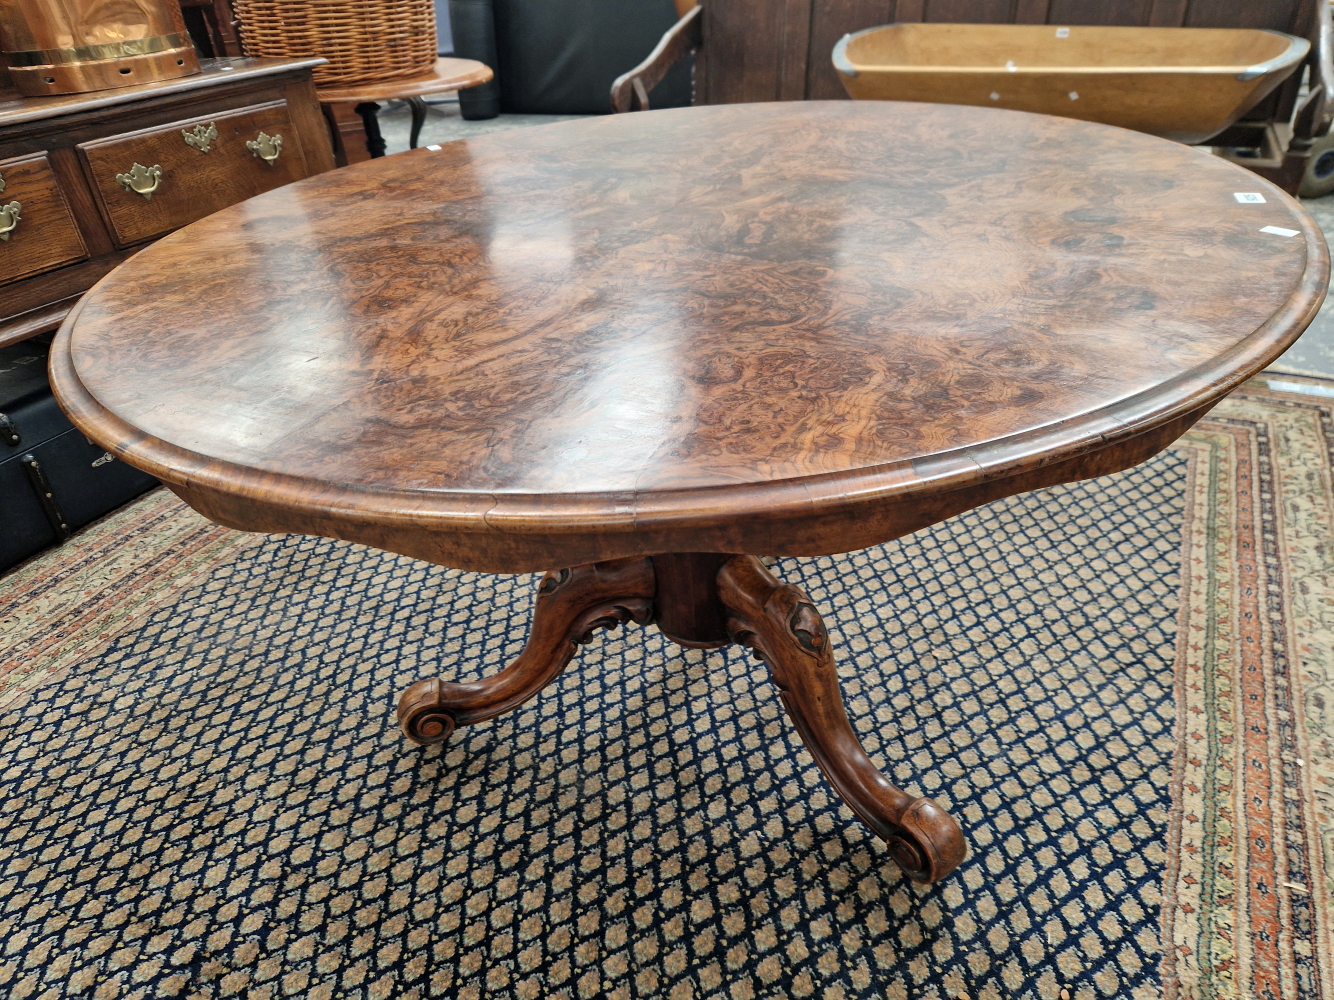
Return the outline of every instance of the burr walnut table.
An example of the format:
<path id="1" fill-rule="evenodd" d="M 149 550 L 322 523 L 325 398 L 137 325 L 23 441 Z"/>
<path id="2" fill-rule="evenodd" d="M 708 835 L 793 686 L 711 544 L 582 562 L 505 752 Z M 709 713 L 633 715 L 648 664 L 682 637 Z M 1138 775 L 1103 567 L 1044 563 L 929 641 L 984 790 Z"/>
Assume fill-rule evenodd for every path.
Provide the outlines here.
<path id="1" fill-rule="evenodd" d="M 1122 470 L 1160 451 L 1237 385 L 1279 355 L 1311 320 L 1326 291 L 1329 257 L 1319 232 L 1295 202 L 1256 176 L 1185 146 L 1109 127 L 993 109 L 882 103 L 780 103 L 689 108 L 512 131 L 373 161 L 299 182 L 220 212 L 146 249 L 96 286 L 62 328 L 51 357 L 55 390 L 79 427 L 119 457 L 156 475 L 203 515 L 234 528 L 334 536 L 460 568 L 503 573 L 542 570 L 528 645 L 510 666 L 482 682 L 418 681 L 398 703 L 406 736 L 423 744 L 516 707 L 553 680 L 595 629 L 634 620 L 692 648 L 742 643 L 766 661 L 796 728 L 831 784 L 914 879 L 940 879 L 965 855 L 961 829 L 937 803 L 896 789 L 865 755 L 843 709 L 829 636 L 809 597 L 770 575 L 757 556 L 831 554 L 883 542 L 1004 495 Z"/>

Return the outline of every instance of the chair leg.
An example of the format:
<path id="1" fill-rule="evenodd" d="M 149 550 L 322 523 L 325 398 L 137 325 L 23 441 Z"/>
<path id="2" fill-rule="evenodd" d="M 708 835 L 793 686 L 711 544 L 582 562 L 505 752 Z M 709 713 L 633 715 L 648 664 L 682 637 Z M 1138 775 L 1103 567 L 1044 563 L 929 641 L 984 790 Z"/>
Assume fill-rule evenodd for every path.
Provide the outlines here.
<path id="1" fill-rule="evenodd" d="M 407 98 L 411 113 L 411 125 L 409 149 L 417 149 L 421 131 L 425 123 L 427 115 L 427 105 L 423 97 Z"/>
<path id="2" fill-rule="evenodd" d="M 366 147 L 372 158 L 385 156 L 386 146 L 379 127 L 377 114 L 379 110 L 379 105 L 375 103 L 363 103 L 356 105 L 354 110 L 362 119 L 366 136 Z"/>

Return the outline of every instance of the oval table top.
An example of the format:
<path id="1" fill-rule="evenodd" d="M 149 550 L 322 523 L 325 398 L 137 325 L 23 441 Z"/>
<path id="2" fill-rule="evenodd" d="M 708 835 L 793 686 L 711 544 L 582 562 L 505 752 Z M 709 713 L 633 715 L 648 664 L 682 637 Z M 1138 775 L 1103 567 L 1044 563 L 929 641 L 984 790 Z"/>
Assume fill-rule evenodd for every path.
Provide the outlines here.
<path id="1" fill-rule="evenodd" d="M 78 426 L 121 458 L 160 477 L 206 515 L 231 526 L 340 536 L 466 568 L 517 572 L 664 551 L 830 554 L 882 541 L 998 496 L 1123 468 L 1154 454 L 1229 391 L 1278 356 L 1312 320 L 1328 285 L 1329 257 L 1320 231 L 1295 201 L 1257 176 L 1193 148 L 1112 127 L 996 109 L 873 102 L 799 102 L 658 110 L 509 131 L 375 160 L 292 184 L 208 217 L 145 249 L 95 286 L 64 325 L 52 350 L 53 386 Z"/>

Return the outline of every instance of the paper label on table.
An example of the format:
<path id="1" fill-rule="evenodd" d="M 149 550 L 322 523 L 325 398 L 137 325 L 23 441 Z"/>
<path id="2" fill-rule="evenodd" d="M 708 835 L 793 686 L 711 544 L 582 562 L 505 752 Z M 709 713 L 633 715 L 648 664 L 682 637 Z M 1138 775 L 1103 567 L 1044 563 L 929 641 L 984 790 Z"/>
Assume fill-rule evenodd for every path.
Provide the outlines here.
<path id="1" fill-rule="evenodd" d="M 439 151 L 442 147 L 437 144 L 433 144 L 425 147 L 427 150 L 434 151 Z"/>
<path id="2" fill-rule="evenodd" d="M 1262 194 L 1257 192 L 1234 192 L 1234 198 L 1238 203 L 1247 204 L 1263 204 L 1267 201 Z"/>
<path id="3" fill-rule="evenodd" d="M 1060 27 L 1056 29 L 1056 38 L 1068 38 L 1070 34 L 1070 30 L 1069 27 Z"/>
<path id="4" fill-rule="evenodd" d="M 1299 235 L 1300 231 L 1288 229 L 1282 227 L 1272 226 L 1265 226 L 1258 231 L 1262 232 L 1285 237 L 1294 237 Z"/>

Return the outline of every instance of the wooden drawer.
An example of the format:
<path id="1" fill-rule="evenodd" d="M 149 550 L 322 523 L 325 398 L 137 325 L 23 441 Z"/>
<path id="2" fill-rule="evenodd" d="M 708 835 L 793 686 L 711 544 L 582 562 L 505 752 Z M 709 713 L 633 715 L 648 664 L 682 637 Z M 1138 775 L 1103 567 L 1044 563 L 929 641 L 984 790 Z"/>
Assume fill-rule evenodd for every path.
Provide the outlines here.
<path id="1" fill-rule="evenodd" d="M 83 143 L 77 147 L 116 244 L 125 246 L 151 239 L 257 194 L 307 176 L 305 159 L 285 101 L 277 101 L 207 118 L 192 119 L 134 133 Z M 281 136 L 281 150 L 272 164 L 247 147 L 247 141 L 257 141 L 261 131 L 270 137 Z M 126 186 L 126 181 L 151 192 L 147 197 Z M 184 140 L 197 131 L 204 137 L 193 145 Z M 133 181 L 136 163 L 140 174 L 148 170 L 149 176 Z"/>
<path id="2" fill-rule="evenodd" d="M 8 228 L 14 213 L 19 219 L 5 239 L 0 233 L 0 285 L 86 259 L 88 252 L 45 154 L 40 154 L 0 161 L 0 206 L 20 205 L 12 212 L 0 212 L 0 227 Z"/>

